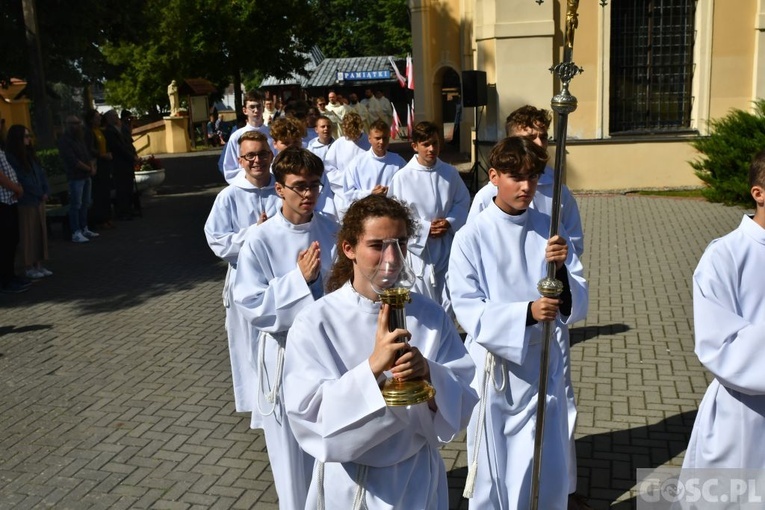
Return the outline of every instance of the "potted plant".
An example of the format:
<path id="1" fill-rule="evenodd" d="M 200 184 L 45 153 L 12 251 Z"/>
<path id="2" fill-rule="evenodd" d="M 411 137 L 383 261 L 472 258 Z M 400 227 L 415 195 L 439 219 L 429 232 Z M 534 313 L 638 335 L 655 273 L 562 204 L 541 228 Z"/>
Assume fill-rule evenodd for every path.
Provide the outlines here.
<path id="1" fill-rule="evenodd" d="M 142 158 L 140 162 L 136 164 L 135 173 L 136 184 L 138 191 L 143 191 L 155 188 L 162 184 L 165 178 L 165 171 L 160 160 L 153 155 L 151 155 L 146 158 Z"/>

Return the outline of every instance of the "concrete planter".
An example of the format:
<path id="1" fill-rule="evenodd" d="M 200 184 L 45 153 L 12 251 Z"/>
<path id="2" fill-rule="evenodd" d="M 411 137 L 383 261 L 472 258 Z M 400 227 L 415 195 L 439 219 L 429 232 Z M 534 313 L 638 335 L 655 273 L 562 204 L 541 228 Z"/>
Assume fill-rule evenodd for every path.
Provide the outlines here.
<path id="1" fill-rule="evenodd" d="M 135 172 L 135 176 L 137 188 L 139 191 L 143 191 L 155 188 L 161 185 L 165 179 L 165 169 L 156 169 L 158 170 L 140 171 Z"/>

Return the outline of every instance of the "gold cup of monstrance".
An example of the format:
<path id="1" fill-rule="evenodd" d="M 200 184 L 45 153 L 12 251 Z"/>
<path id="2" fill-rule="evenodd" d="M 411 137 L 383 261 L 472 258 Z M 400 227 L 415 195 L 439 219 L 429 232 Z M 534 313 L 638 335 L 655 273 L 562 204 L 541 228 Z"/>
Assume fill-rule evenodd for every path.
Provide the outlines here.
<path id="1" fill-rule="evenodd" d="M 380 263 L 371 278 L 372 287 L 379 296 L 381 302 L 390 306 L 388 324 L 388 330 L 393 331 L 399 328 L 406 329 L 405 304 L 411 301 L 410 290 L 415 282 L 416 276 L 408 265 L 399 245 L 399 239 L 392 238 L 382 240 L 382 253 Z M 392 378 L 386 381 L 381 389 L 384 400 L 388 406 L 405 406 L 418 404 L 432 399 L 435 395 L 435 389 L 424 379 L 402 381 Z M 399 341 L 406 342 L 406 338 L 400 338 Z M 404 354 L 402 349 L 398 355 Z"/>

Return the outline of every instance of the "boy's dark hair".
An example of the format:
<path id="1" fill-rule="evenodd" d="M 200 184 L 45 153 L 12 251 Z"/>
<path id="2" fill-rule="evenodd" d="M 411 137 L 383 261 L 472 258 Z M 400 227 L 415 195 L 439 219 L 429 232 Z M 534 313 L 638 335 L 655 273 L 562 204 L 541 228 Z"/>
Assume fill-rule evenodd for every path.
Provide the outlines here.
<path id="1" fill-rule="evenodd" d="M 439 128 L 435 123 L 427 121 L 418 122 L 413 129 L 411 137 L 413 143 L 420 143 L 428 140 L 435 136 L 440 138 Z"/>
<path id="2" fill-rule="evenodd" d="M 351 246 L 356 246 L 364 233 L 365 221 L 370 218 L 384 217 L 403 221 L 406 226 L 406 232 L 407 238 L 411 237 L 416 233 L 417 225 L 409 208 L 402 202 L 394 198 L 390 198 L 383 195 L 372 194 L 353 202 L 347 210 L 337 236 L 337 257 L 333 265 L 331 273 L 326 285 L 328 292 L 337 290 L 353 277 L 353 262 L 345 256 L 343 249 L 343 242 L 347 241 Z"/>
<path id="3" fill-rule="evenodd" d="M 243 105 L 244 103 L 245 106 L 248 101 L 255 102 L 262 102 L 263 98 L 263 97 L 258 91 L 254 90 L 250 90 L 245 94 Z"/>
<path id="4" fill-rule="evenodd" d="M 369 127 L 369 132 L 375 130 L 380 131 L 384 133 L 390 133 L 390 127 L 387 123 L 382 120 L 378 119 L 372 123 Z"/>
<path id="5" fill-rule="evenodd" d="M 316 122 L 318 122 L 320 120 L 325 120 L 329 122 L 330 124 L 332 123 L 330 118 L 325 115 L 318 115 L 316 118 Z"/>
<path id="6" fill-rule="evenodd" d="M 324 166 L 322 160 L 317 156 L 304 148 L 289 147 L 278 154 L 275 158 L 272 165 L 272 171 L 276 181 L 284 186 L 287 175 L 300 175 L 305 174 L 321 178 L 324 172 Z"/>
<path id="7" fill-rule="evenodd" d="M 749 187 L 759 186 L 765 188 L 765 149 L 763 149 L 755 156 L 750 166 L 749 177 Z"/>
<path id="8" fill-rule="evenodd" d="M 240 146 L 243 141 L 254 141 L 268 144 L 268 139 L 264 134 L 259 131 L 251 130 L 252 131 L 247 131 L 241 134 L 241 135 L 237 142 Z"/>
<path id="9" fill-rule="evenodd" d="M 271 122 L 270 129 L 271 137 L 276 141 L 280 141 L 288 145 L 295 144 L 302 141 L 302 137 L 305 136 L 305 127 L 303 123 L 296 118 L 292 117 L 278 117 Z"/>
<path id="10" fill-rule="evenodd" d="M 510 136 L 513 131 L 517 128 L 523 129 L 527 128 L 542 129 L 548 132 L 552 119 L 551 113 L 548 110 L 540 109 L 530 105 L 525 105 L 510 113 L 506 119 L 506 135 Z"/>
<path id="11" fill-rule="evenodd" d="M 499 173 L 508 174 L 514 177 L 532 177 L 541 175 L 548 160 L 547 152 L 532 141 L 524 137 L 512 136 L 500 141 L 493 147 L 489 155 L 489 165 Z"/>

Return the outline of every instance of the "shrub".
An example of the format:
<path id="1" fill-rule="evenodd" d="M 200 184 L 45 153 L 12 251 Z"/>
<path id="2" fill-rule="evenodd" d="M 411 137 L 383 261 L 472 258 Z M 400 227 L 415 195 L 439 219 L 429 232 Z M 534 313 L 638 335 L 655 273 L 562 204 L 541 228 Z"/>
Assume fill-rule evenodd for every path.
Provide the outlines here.
<path id="1" fill-rule="evenodd" d="M 707 199 L 713 202 L 722 202 L 728 204 L 738 204 L 753 205 L 748 184 L 748 173 L 750 164 L 753 158 L 760 150 L 765 149 L 765 99 L 760 99 L 754 102 L 754 113 L 732 109 L 729 114 L 720 119 L 710 121 L 710 135 L 691 142 L 692 146 L 702 154 L 702 158 L 690 162 L 696 174 L 707 186 L 702 192 Z"/>
<path id="2" fill-rule="evenodd" d="M 45 149 L 43 150 L 38 150 L 37 155 L 40 160 L 42 166 L 45 171 L 47 176 L 50 177 L 57 175 L 65 175 L 65 169 L 60 157 L 58 149 Z"/>

